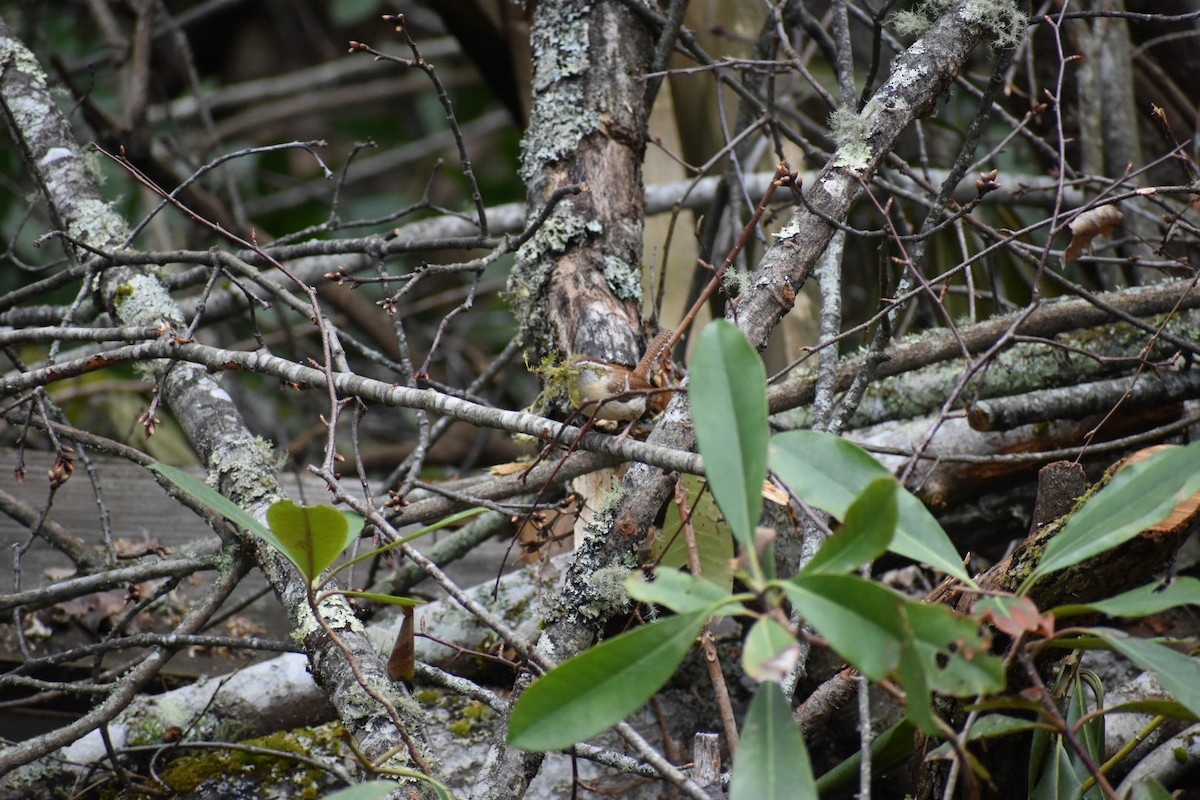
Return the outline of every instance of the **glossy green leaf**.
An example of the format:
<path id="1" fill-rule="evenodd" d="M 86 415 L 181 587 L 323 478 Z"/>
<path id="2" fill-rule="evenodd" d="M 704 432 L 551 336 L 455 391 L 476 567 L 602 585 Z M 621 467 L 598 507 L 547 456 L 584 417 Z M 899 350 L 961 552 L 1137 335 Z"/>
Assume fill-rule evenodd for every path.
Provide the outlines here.
<path id="1" fill-rule="evenodd" d="M 990 654 L 991 641 L 983 632 L 978 620 L 958 614 L 945 606 L 905 600 L 904 613 L 917 652 L 923 659 L 923 668 L 926 673 L 929 687 L 933 692 L 958 697 L 971 697 L 1000 691 L 1004 686 L 1003 659 Z"/>
<path id="2" fill-rule="evenodd" d="M 768 682 L 760 685 L 747 715 L 734 761 L 729 790 L 729 800 L 807 800 L 818 796 L 810 762 L 804 742 L 793 716 L 791 707 L 776 682 Z"/>
<path id="3" fill-rule="evenodd" d="M 1045 767 L 1042 771 L 1035 786 L 1029 795 L 1030 800 L 1073 800 L 1079 796 L 1083 780 L 1072 765 L 1070 754 L 1064 746 L 1060 736 L 1053 736 L 1051 746 Z"/>
<path id="4" fill-rule="evenodd" d="M 911 601 L 877 583 L 851 575 L 801 576 L 779 584 L 799 613 L 835 651 L 874 681 L 898 675 L 908 695 L 908 718 L 925 732 L 936 732 L 930 692 L 966 697 L 1001 690 L 1004 682 L 1002 660 L 988 653 L 989 642 L 974 619 L 956 614 L 948 608 Z"/>
<path id="5" fill-rule="evenodd" d="M 653 580 L 648 580 L 642 572 L 633 572 L 626 581 L 626 590 L 632 598 L 641 602 L 664 606 L 679 614 L 692 613 L 707 610 L 710 615 L 720 614 L 719 607 L 735 602 L 731 593 L 704 578 L 699 578 L 675 569 L 660 568 L 655 571 Z"/>
<path id="6" fill-rule="evenodd" d="M 891 544 L 896 528 L 898 482 L 889 478 L 874 480 L 849 507 L 842 524 L 834 534 L 824 542 L 814 558 L 801 571 L 801 575 L 840 574 L 854 571 L 882 555 Z"/>
<path id="7" fill-rule="evenodd" d="M 1006 736 L 1037 730 L 1051 730 L 1050 726 L 1046 723 L 1031 719 L 1013 717 L 1001 714 L 987 714 L 979 717 L 971 727 L 968 736 L 968 741 L 978 741 L 1002 738 Z M 949 743 L 943 743 L 930 754 L 933 756 L 948 755 L 953 751 Z"/>
<path id="8" fill-rule="evenodd" d="M 406 607 L 414 607 L 426 604 L 429 601 L 398 596 L 351 590 L 339 590 L 339 594 L 366 599 L 377 603 L 391 605 Z"/>
<path id="9" fill-rule="evenodd" d="M 1173 795 L 1156 780 L 1151 777 L 1133 784 L 1130 796 L 1131 800 L 1173 800 Z"/>
<path id="10" fill-rule="evenodd" d="M 357 537 L 363 525 L 361 518 L 346 514 L 330 506 L 322 505 L 308 507 L 296 505 L 288 499 L 273 503 L 267 512 L 267 520 L 275 539 L 271 543 L 293 562 L 305 578 L 311 583 L 325 571 Z"/>
<path id="11" fill-rule="evenodd" d="M 161 463 L 152 463 L 148 468 L 164 477 L 185 493 L 189 495 L 211 510 L 243 529 L 268 540 L 272 538 L 269 529 L 243 509 L 222 495 L 204 481 L 180 469 Z"/>
<path id="12" fill-rule="evenodd" d="M 1141 617 L 1159 613 L 1183 605 L 1200 605 L 1200 579 L 1185 576 L 1173 578 L 1168 584 L 1156 583 L 1146 585 L 1102 601 L 1085 604 L 1063 605 L 1049 612 L 1058 618 L 1089 613 L 1099 613 L 1115 617 Z"/>
<path id="13" fill-rule="evenodd" d="M 706 490 L 706 481 L 696 476 L 687 475 L 682 478 L 692 507 L 690 517 L 699 557 L 701 572 L 704 578 L 728 590 L 732 589 L 734 572 L 732 562 L 735 554 L 731 530 L 720 511 L 712 493 Z M 663 565 L 683 569 L 691 567 L 678 505 L 672 501 L 668 506 L 663 525 L 651 551 L 651 560 Z"/>
<path id="14" fill-rule="evenodd" d="M 513 708 L 506 741 L 512 746 L 533 752 L 562 749 L 601 733 L 641 707 L 672 675 L 692 645 L 707 618 L 705 611 L 666 618 L 608 640 L 566 662 L 539 679 L 524 692 Z"/>
<path id="15" fill-rule="evenodd" d="M 909 760 L 914 750 L 914 727 L 910 721 L 903 720 L 885 731 L 873 740 L 872 745 L 871 764 L 876 774 L 884 774 L 894 767 Z M 849 757 L 817 779 L 816 787 L 823 796 L 829 796 L 849 787 L 858 785 L 862 755 L 860 750 Z"/>
<path id="16" fill-rule="evenodd" d="M 392 792 L 400 788 L 400 784 L 392 781 L 380 780 L 374 780 L 347 787 L 324 796 L 321 800 L 383 800 Z"/>
<path id="17" fill-rule="evenodd" d="M 354 785 L 324 796 L 321 800 L 382 800 L 401 788 L 401 784 L 384 780 L 376 780 Z M 444 785 L 431 777 L 414 770 L 391 768 L 390 773 L 415 779 L 432 788 L 434 795 L 439 800 L 457 800 L 456 796 Z"/>
<path id="18" fill-rule="evenodd" d="M 1177 505 L 1200 490 L 1200 441 L 1184 447 L 1170 448 L 1159 452 L 1144 461 L 1128 465 L 1119 471 L 1110 482 L 1069 519 L 1063 530 L 1050 540 L 1038 565 L 1022 585 L 1020 593 L 1025 594 L 1037 579 L 1078 563 L 1120 545 L 1167 518 Z"/>
<path id="19" fill-rule="evenodd" d="M 880 680 L 888 676 L 900 663 L 904 597 L 879 584 L 851 575 L 802 576 L 779 583 L 798 612 L 833 649 L 872 680 Z"/>
<path id="20" fill-rule="evenodd" d="M 699 451 L 703 457 L 709 485 L 737 541 L 747 550 L 753 550 L 755 533 L 762 511 L 762 489 L 766 476 L 767 442 L 769 434 L 765 368 L 760 357 L 741 331 L 723 319 L 717 319 L 706 326 L 697 340 L 688 377 L 688 395 Z"/>
<path id="21" fill-rule="evenodd" d="M 743 646 L 742 663 L 746 676 L 756 681 L 782 681 L 791 672 L 797 661 L 800 654 L 798 643 L 793 635 L 782 625 L 772 617 L 765 617 L 756 621 L 747 635 Z"/>
<path id="22" fill-rule="evenodd" d="M 1160 686 L 1194 715 L 1200 716 L 1200 664 L 1195 659 L 1156 642 L 1137 638 L 1118 630 L 1105 628 L 1094 628 L 1090 630 L 1122 655 L 1140 667 L 1153 673 Z"/>
<path id="23" fill-rule="evenodd" d="M 1104 714 L 1109 715 L 1119 713 L 1133 713 L 1167 717 L 1193 722 L 1197 721 L 1200 717 L 1176 701 L 1165 699 L 1144 699 L 1120 703 L 1104 709 Z"/>
<path id="24" fill-rule="evenodd" d="M 860 447 L 842 438 L 815 431 L 793 431 L 773 436 L 769 447 L 771 469 L 793 492 L 807 503 L 826 511 L 843 521 L 851 505 L 873 482 L 881 478 L 892 478 L 891 473 Z M 898 523 L 890 547 L 891 551 L 932 567 L 973 585 L 961 562 L 961 557 L 945 532 L 921 502 L 907 491 L 897 491 Z"/>

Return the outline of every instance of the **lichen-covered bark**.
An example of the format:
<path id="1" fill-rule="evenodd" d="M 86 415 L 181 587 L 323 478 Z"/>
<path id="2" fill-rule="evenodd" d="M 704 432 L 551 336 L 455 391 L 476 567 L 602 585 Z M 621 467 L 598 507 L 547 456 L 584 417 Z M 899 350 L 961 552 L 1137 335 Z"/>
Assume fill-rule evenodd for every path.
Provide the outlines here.
<path id="1" fill-rule="evenodd" d="M 640 324 L 643 193 L 640 176 L 645 134 L 644 84 L 638 79 L 646 71 L 653 44 L 649 33 L 620 2 L 570 1 L 538 4 L 531 35 L 534 64 L 533 109 L 523 145 L 522 175 L 528 186 L 528 219 L 536 219 L 557 189 L 583 183 L 589 190 L 562 200 L 544 226 L 521 249 L 508 288 L 528 355 L 584 353 L 605 361 L 633 364 L 639 359 L 642 337 Z"/>
<path id="2" fill-rule="evenodd" d="M 0 93 L 8 126 L 31 171 L 38 178 L 57 222 L 74 239 L 102 249 L 119 249 L 130 235 L 125 223 L 102 195 L 71 132 L 49 93 L 44 74 L 32 55 L 0 19 Z M 181 362 L 168 368 L 169 361 L 159 360 L 150 365 L 162 394 L 223 494 L 260 517 L 269 503 L 284 496 L 269 447 L 247 430 L 231 398 L 202 366 Z M 308 605 L 303 579 L 275 552 L 259 541 L 246 541 L 288 612 L 295 630 L 306 632 L 304 639 L 314 675 L 367 755 L 380 756 L 401 740 L 401 733 L 382 704 L 365 692 L 354 677 L 343 651 L 318 631 Z M 182 330 L 184 321 L 178 306 L 151 270 L 135 267 L 115 267 L 103 270 L 95 284 L 97 302 L 127 325 L 156 325 L 161 323 Z M 420 743 L 421 712 L 411 699 L 394 690 L 380 658 L 344 601 L 323 604 L 328 620 L 358 662 L 359 669 L 399 711 L 404 728 Z"/>

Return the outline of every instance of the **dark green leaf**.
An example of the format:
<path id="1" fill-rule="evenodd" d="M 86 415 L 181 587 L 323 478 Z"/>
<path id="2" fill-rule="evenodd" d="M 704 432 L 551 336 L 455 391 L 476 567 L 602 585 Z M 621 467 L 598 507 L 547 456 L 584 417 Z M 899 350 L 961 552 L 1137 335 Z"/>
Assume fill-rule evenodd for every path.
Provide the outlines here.
<path id="1" fill-rule="evenodd" d="M 765 368 L 760 357 L 741 331 L 723 319 L 717 319 L 706 326 L 697 341 L 688 378 L 690 406 L 699 450 L 703 457 L 709 485 L 735 536 L 744 549 L 753 550 L 755 533 L 762 511 L 762 490 L 766 475 L 768 429 Z"/>
<path id="2" fill-rule="evenodd" d="M 879 584 L 849 575 L 802 576 L 779 583 L 798 612 L 845 659 L 873 680 L 880 680 L 886 677 L 899 665 L 901 649 L 903 597 Z"/>
<path id="3" fill-rule="evenodd" d="M 858 446 L 842 438 L 814 431 L 792 431 L 772 437 L 770 447 L 770 465 L 779 478 L 798 496 L 809 504 L 822 509 L 843 520 L 853 502 L 873 482 L 881 478 L 892 478 L 891 473 Z M 941 527 L 921 502 L 906 491 L 898 491 L 897 496 L 898 520 L 895 535 L 890 546 L 891 551 L 940 570 L 967 583 L 972 583 L 961 562 L 961 557 Z"/>
<path id="4" fill-rule="evenodd" d="M 910 721 L 902 720 L 875 738 L 872 744 L 871 764 L 877 774 L 884 774 L 892 768 L 908 760 L 914 749 L 914 727 Z M 830 795 L 851 786 L 856 786 L 859 779 L 861 760 L 860 750 L 817 779 L 816 786 L 821 795 Z"/>
<path id="5" fill-rule="evenodd" d="M 601 733 L 641 707 L 668 680 L 685 656 L 707 618 L 705 611 L 668 618 L 646 625 L 607 641 L 566 662 L 539 679 L 524 692 L 513 709 L 507 735 L 509 745 L 530 751 L 542 751 L 562 749 Z"/>
<path id="6" fill-rule="evenodd" d="M 746 718 L 734 762 L 729 791 L 729 800 L 805 800 L 818 797 L 808 754 L 788 702 L 777 684 L 768 681 L 759 687 Z"/>
<path id="7" fill-rule="evenodd" d="M 1118 652 L 1140 667 L 1153 673 L 1159 684 L 1194 715 L 1200 716 L 1200 664 L 1194 659 L 1156 642 L 1137 638 L 1118 630 L 1105 628 L 1095 628 L 1090 630 L 1114 648 Z"/>
<path id="8" fill-rule="evenodd" d="M 1159 613 L 1181 605 L 1200 605 L 1200 580 L 1192 577 L 1176 577 L 1167 584 L 1157 583 L 1146 585 L 1105 600 L 1087 604 L 1077 604 L 1061 606 L 1050 611 L 1056 618 L 1090 613 L 1099 613 L 1116 617 L 1141 617 Z"/>
<path id="9" fill-rule="evenodd" d="M 1148 459 L 1125 467 L 1079 511 L 1070 518 L 1061 532 L 1050 540 L 1038 565 L 1022 585 L 1020 593 L 1025 593 L 1038 578 L 1073 565 L 1113 548 L 1166 519 L 1177 506 L 1200 490 L 1200 441 L 1184 447 L 1168 448 L 1155 454 Z"/>
<path id="10" fill-rule="evenodd" d="M 350 786 L 324 796 L 321 800 L 383 800 L 392 792 L 400 788 L 400 784 L 391 781 L 381 780 L 374 780 Z"/>
<path id="11" fill-rule="evenodd" d="M 897 520 L 897 499 L 898 483 L 890 477 L 874 480 L 849 507 L 842 525 L 821 547 L 814 558 L 801 571 L 801 575 L 839 574 L 853 571 L 877 558 L 887 550 L 894 536 Z"/>
<path id="12" fill-rule="evenodd" d="M 362 519 L 347 515 L 330 506 L 321 505 L 308 507 L 295 505 L 289 499 L 275 502 L 267 511 L 267 520 L 276 541 L 272 542 L 295 564 L 303 576 L 311 583 L 334 562 L 359 534 L 363 524 Z"/>
<path id="13" fill-rule="evenodd" d="M 1031 800 L 1071 800 L 1078 797 L 1082 784 L 1082 779 L 1076 772 L 1072 764 L 1070 755 L 1062 743 L 1061 736 L 1053 736 L 1051 747 L 1047 760 L 1046 768 L 1042 771 L 1037 783 L 1029 796 Z"/>
<path id="14" fill-rule="evenodd" d="M 706 482 L 699 477 L 687 475 L 683 479 L 692 508 L 690 518 L 694 533 L 703 577 L 727 590 L 732 589 L 734 548 L 732 534 L 711 493 L 705 490 Z M 679 509 L 677 503 L 670 503 L 664 522 L 651 552 L 651 559 L 663 565 L 684 569 L 690 566 L 685 537 L 683 533 Z"/>
<path id="15" fill-rule="evenodd" d="M 1147 778 L 1134 784 L 1130 796 L 1132 800 L 1173 800 L 1173 796 L 1171 792 L 1167 791 L 1158 781 L 1152 778 Z"/>
<path id="16" fill-rule="evenodd" d="M 641 602 L 662 605 L 680 614 L 690 613 L 708 610 L 708 614 L 719 614 L 718 608 L 733 601 L 733 596 L 721 587 L 704 578 L 698 578 L 675 569 L 660 568 L 654 572 L 654 581 L 648 581 L 641 572 L 632 573 L 626 581 L 627 591 L 632 598 Z"/>

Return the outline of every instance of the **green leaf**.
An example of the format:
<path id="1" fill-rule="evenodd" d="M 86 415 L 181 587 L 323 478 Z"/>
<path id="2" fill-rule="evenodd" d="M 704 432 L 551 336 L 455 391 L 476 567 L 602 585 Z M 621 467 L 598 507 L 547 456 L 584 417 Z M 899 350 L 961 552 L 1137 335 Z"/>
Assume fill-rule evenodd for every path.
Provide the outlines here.
<path id="1" fill-rule="evenodd" d="M 530 751 L 562 750 L 604 731 L 641 707 L 672 675 L 692 645 L 707 618 L 707 612 L 695 612 L 658 621 L 606 641 L 566 662 L 539 679 L 524 692 L 513 709 L 507 735 L 508 745 Z"/>
<path id="2" fill-rule="evenodd" d="M 160 474 L 186 494 L 242 529 L 267 539 L 271 536 L 270 532 L 264 525 L 243 509 L 222 495 L 202 480 L 180 469 L 161 463 L 153 463 L 147 468 Z"/>
<path id="3" fill-rule="evenodd" d="M 1141 617 L 1159 613 L 1183 605 L 1200 605 L 1200 580 L 1192 577 L 1176 577 L 1166 584 L 1160 583 L 1149 584 L 1102 601 L 1085 604 L 1066 605 L 1053 609 L 1050 613 L 1059 618 L 1089 613 L 1099 613 L 1115 617 Z"/>
<path id="4" fill-rule="evenodd" d="M 1193 722 L 1197 721 L 1198 716 L 1176 701 L 1163 699 L 1144 699 L 1120 703 L 1103 710 L 1106 715 L 1118 713 L 1134 713 L 1168 717 Z"/>
<path id="5" fill-rule="evenodd" d="M 745 639 L 742 656 L 743 669 L 748 677 L 758 682 L 769 681 L 782 681 L 792 670 L 800 654 L 796 639 L 784 626 L 771 617 L 764 617 L 755 622 Z"/>
<path id="6" fill-rule="evenodd" d="M 1079 796 L 1082 785 L 1082 780 L 1073 767 L 1070 754 L 1063 745 L 1061 736 L 1054 736 L 1046 766 L 1029 796 L 1030 800 L 1071 800 Z"/>
<path id="7" fill-rule="evenodd" d="M 381 780 L 374 780 L 350 786 L 324 796 L 321 800 L 383 800 L 393 791 L 400 788 L 400 784 L 391 781 Z"/>
<path id="8" fill-rule="evenodd" d="M 339 590 L 338 593 L 344 595 L 363 598 L 377 603 L 407 607 L 414 607 L 426 604 L 428 601 L 424 600 L 362 591 L 348 590 Z"/>
<path id="9" fill-rule="evenodd" d="M 918 653 L 923 659 L 922 663 L 931 691 L 957 697 L 970 697 L 997 692 L 1004 687 L 1004 672 L 1002 659 L 989 653 L 991 646 L 990 638 L 984 635 L 977 619 L 958 614 L 945 606 L 906 600 L 904 608 L 905 617 Z"/>
<path id="10" fill-rule="evenodd" d="M 978 741 L 996 739 L 1015 734 L 1030 732 L 1040 733 L 1056 730 L 1047 723 L 1029 719 L 1025 719 L 999 714 L 987 714 L 978 718 L 969 730 L 968 741 Z M 940 745 L 925 756 L 928 760 L 951 757 L 953 752 L 951 745 L 947 742 Z M 1036 703 L 1037 709 L 1041 710 L 1041 704 Z"/>
<path id="11" fill-rule="evenodd" d="M 357 537 L 363 525 L 361 518 L 345 514 L 330 506 L 322 505 L 308 507 L 296 505 L 289 500 L 279 500 L 267 510 L 267 520 L 274 537 L 267 539 L 295 564 L 303 576 L 311 583 L 325 571 Z"/>
<path id="12" fill-rule="evenodd" d="M 777 684 L 769 682 L 760 685 L 747 715 L 734 761 L 729 790 L 729 800 L 807 800 L 818 796 L 810 762 L 802 737 L 792 714 L 791 707 Z"/>
<path id="13" fill-rule="evenodd" d="M 705 489 L 707 483 L 697 476 L 685 475 L 683 479 L 692 508 L 690 518 L 696 542 L 702 575 L 706 579 L 728 590 L 732 589 L 734 572 L 732 562 L 735 555 L 731 531 L 711 493 Z M 659 535 L 651 551 L 651 560 L 663 565 L 684 569 L 690 566 L 686 540 L 681 530 L 682 525 L 678 504 L 670 503 Z"/>
<path id="14" fill-rule="evenodd" d="M 877 681 L 897 673 L 908 695 L 908 719 L 929 733 L 936 730 L 929 693 L 933 692 L 967 697 L 1003 688 L 1002 661 L 987 652 L 989 643 L 974 619 L 958 615 L 949 609 L 908 600 L 881 585 L 852 575 L 801 576 L 779 584 L 796 609 L 836 652 L 870 678 Z"/>
<path id="15" fill-rule="evenodd" d="M 887 550 L 894 536 L 897 522 L 897 492 L 899 485 L 894 479 L 885 478 L 872 481 L 848 509 L 842 525 L 821 547 L 814 558 L 801 571 L 801 575 L 838 574 L 855 571 L 861 566 L 874 560 Z"/>
<path id="16" fill-rule="evenodd" d="M 760 357 L 741 331 L 723 319 L 717 319 L 706 326 L 697 341 L 688 378 L 690 407 L 699 450 L 703 457 L 709 485 L 737 540 L 744 549 L 753 552 L 755 532 L 762 513 L 762 490 L 766 475 L 767 443 L 769 434 L 765 368 Z"/>
<path id="17" fill-rule="evenodd" d="M 914 727 L 910 721 L 903 720 L 879 735 L 872 743 L 871 765 L 877 774 L 884 774 L 894 767 L 908 760 L 913 753 L 914 745 Z M 849 757 L 817 779 L 816 787 L 823 796 L 833 795 L 843 789 L 858 785 L 862 755 L 860 750 Z"/>
<path id="18" fill-rule="evenodd" d="M 903 597 L 879 584 L 851 575 L 802 576 L 779 583 L 796 609 L 829 644 L 839 654 L 871 679 L 878 681 L 888 676 L 900 664 Z"/>
<path id="19" fill-rule="evenodd" d="M 1142 781 L 1139 781 L 1133 785 L 1131 795 L 1131 800 L 1173 800 L 1173 796 L 1171 792 L 1167 791 L 1158 781 L 1153 778 L 1148 778 Z"/>
<path id="20" fill-rule="evenodd" d="M 633 599 L 666 607 L 679 614 L 693 613 L 707 610 L 710 615 L 720 614 L 720 607 L 734 602 L 734 598 L 728 591 L 704 578 L 699 578 L 675 569 L 658 568 L 655 572 L 653 581 L 647 580 L 642 572 L 633 572 L 626 581 L 627 592 Z"/>
<path id="21" fill-rule="evenodd" d="M 1025 594 L 1037 579 L 1114 548 L 1167 518 L 1178 504 L 1188 499 L 1200 489 L 1200 441 L 1184 447 L 1170 448 L 1156 453 L 1148 459 L 1122 468 L 1110 482 L 1069 519 L 1063 530 L 1050 540 L 1038 565 L 1022 585 L 1019 593 Z"/>
<path id="22" fill-rule="evenodd" d="M 850 507 L 872 482 L 885 477 L 894 479 L 889 471 L 858 446 L 842 438 L 815 431 L 792 431 L 774 436 L 769 447 L 771 468 L 792 491 L 806 502 L 844 520 Z M 891 551 L 935 568 L 968 584 L 974 585 L 961 562 L 961 557 L 945 532 L 921 502 L 905 490 L 897 493 L 898 520 L 895 535 L 890 547 Z"/>
<path id="23" fill-rule="evenodd" d="M 1090 631 L 1101 638 L 1115 650 L 1143 669 L 1151 671 L 1161 686 L 1194 715 L 1200 716 L 1200 664 L 1196 660 L 1154 641 L 1137 638 L 1118 630 L 1105 628 L 1094 628 Z"/>

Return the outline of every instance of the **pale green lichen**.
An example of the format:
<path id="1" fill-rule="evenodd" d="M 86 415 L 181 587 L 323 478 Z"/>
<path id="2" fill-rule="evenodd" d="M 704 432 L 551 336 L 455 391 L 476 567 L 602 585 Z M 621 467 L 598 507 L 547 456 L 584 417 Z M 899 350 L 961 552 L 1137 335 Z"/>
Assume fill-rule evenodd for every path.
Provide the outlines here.
<path id="1" fill-rule="evenodd" d="M 616 297 L 623 299 L 632 300 L 640 304 L 642 299 L 642 270 L 636 265 L 632 265 L 613 256 L 607 255 L 604 258 L 604 277 Z"/>
<path id="2" fill-rule="evenodd" d="M 846 147 L 862 141 L 868 132 L 865 117 L 846 106 L 840 106 L 831 113 L 828 122 L 832 139 L 840 147 Z"/>
<path id="3" fill-rule="evenodd" d="M 992 35 L 989 44 L 996 49 L 1009 49 L 1023 42 L 1027 30 L 1028 20 L 1011 0 L 972 0 L 963 4 L 959 12 L 959 18 L 967 25 L 989 31 Z M 925 33 L 937 19 L 951 9 L 951 0 L 922 0 L 913 9 L 898 12 L 890 19 L 897 34 L 904 37 L 919 36 Z"/>

